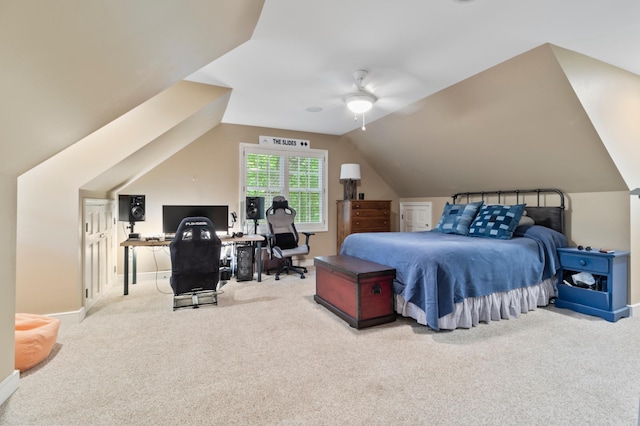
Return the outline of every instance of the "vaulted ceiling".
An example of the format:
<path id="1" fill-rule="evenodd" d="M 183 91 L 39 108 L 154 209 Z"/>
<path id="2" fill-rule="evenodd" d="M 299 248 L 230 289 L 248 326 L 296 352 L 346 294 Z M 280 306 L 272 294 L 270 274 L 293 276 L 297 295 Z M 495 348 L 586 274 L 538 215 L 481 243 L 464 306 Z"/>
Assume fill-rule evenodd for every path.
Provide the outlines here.
<path id="1" fill-rule="evenodd" d="M 587 108 L 612 108 L 618 110 L 625 100 L 631 99 L 636 105 L 626 105 L 640 113 L 640 80 L 636 76 L 583 56 L 551 45 L 545 44 L 508 60 L 424 99 L 413 105 L 409 112 L 392 114 L 369 125 L 366 132 L 355 130 L 346 135 L 401 197 L 446 196 L 456 192 L 491 189 L 560 187 L 564 192 L 595 192 L 628 190 L 627 186 L 608 150 L 624 142 L 635 143 L 640 133 L 637 119 L 632 115 L 617 123 L 607 119 L 600 123 L 606 129 L 613 127 L 623 131 L 613 138 L 597 130 Z M 575 75 L 567 75 L 575 55 L 582 60 L 579 71 L 590 76 L 592 86 L 600 88 L 604 78 L 593 69 L 603 65 L 606 73 L 622 73 L 616 84 L 621 84 L 625 77 L 630 80 L 617 89 L 614 85 L 603 89 L 611 94 L 612 99 L 605 101 L 604 97 L 580 100 L 581 89 L 573 86 L 570 78 L 578 80 Z M 628 164 L 634 152 L 627 150 L 625 157 L 616 159 L 622 164 Z M 638 182 L 638 174 L 630 169 L 628 177 Z M 631 125 L 632 129 L 622 129 L 621 125 Z"/>
<path id="2" fill-rule="evenodd" d="M 90 135 L 249 39 L 261 12 L 263 2 L 254 0 L 197 0 L 193 1 L 115 0 L 79 1 L 75 0 L 37 1 L 0 0 L 0 92 L 2 96 L 0 103 L 0 174 L 19 174 Z M 118 150 L 118 140 L 113 140 L 113 148 Z"/>
<path id="3" fill-rule="evenodd" d="M 401 196 L 447 195 L 482 176 L 486 185 L 506 186 L 501 168 L 515 170 L 533 164 L 541 170 L 532 183 L 530 172 L 523 186 L 556 184 L 561 176 L 567 191 L 625 190 L 625 181 L 615 164 L 622 156 L 604 139 L 627 140 L 636 129 L 626 129 L 625 135 L 605 131 L 606 119 L 593 123 L 593 100 L 578 91 L 568 74 L 565 50 L 637 77 L 640 72 L 640 28 L 635 21 L 640 12 L 640 4 L 632 0 L 580 0 L 524 2 L 508 0 L 473 0 L 403 1 L 370 0 L 306 2 L 295 0 L 194 0 L 157 2 L 153 0 L 81 2 L 70 0 L 28 2 L 0 1 L 0 91 L 4 95 L 0 107 L 0 174 L 19 174 L 75 144 L 185 79 L 232 88 L 221 117 L 211 122 L 212 127 L 221 122 L 340 135 L 356 146 Z M 367 88 L 380 98 L 368 116 L 367 132 L 362 132 L 344 105 L 344 95 L 354 89 L 352 72 L 362 67 L 370 71 Z M 140 150 L 110 168 L 124 183 L 148 166 L 149 157 Z M 109 189 L 114 179 L 104 179 L 98 171 L 91 187 Z M 189 132 L 187 119 L 178 133 L 194 138 L 203 132 Z M 520 184 L 517 173 L 508 173 L 510 186 Z M 159 135 L 148 143 L 167 144 L 167 136 Z M 113 150 L 124 142 L 113 140 Z M 569 160 L 579 151 L 580 161 Z M 153 120 L 163 116 L 157 109 Z"/>
<path id="4" fill-rule="evenodd" d="M 370 71 L 364 83 L 379 99 L 367 117 L 369 122 L 431 95 L 505 61 L 546 43 L 574 51 L 640 75 L 640 3 L 635 0 L 538 0 L 534 1 L 512 0 L 327 0 L 314 2 L 295 0 L 267 0 L 251 40 L 187 77 L 195 81 L 234 88 L 223 122 L 341 135 L 361 126 L 345 106 L 344 96 L 355 90 L 354 70 L 363 69 Z"/>

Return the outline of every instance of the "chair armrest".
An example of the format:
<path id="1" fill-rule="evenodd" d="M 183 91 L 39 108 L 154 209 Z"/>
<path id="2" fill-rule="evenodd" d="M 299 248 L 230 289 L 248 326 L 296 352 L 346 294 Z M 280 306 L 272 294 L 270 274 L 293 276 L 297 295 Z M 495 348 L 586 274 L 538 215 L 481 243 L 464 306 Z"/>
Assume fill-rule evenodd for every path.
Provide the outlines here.
<path id="1" fill-rule="evenodd" d="M 310 236 L 315 235 L 315 233 L 307 232 L 301 232 L 304 236 L 305 234 L 305 244 L 308 245 L 309 245 L 309 240 Z"/>
<path id="2" fill-rule="evenodd" d="M 267 245 L 267 247 L 270 253 L 275 241 L 275 236 L 273 233 L 269 232 L 264 235 Z"/>

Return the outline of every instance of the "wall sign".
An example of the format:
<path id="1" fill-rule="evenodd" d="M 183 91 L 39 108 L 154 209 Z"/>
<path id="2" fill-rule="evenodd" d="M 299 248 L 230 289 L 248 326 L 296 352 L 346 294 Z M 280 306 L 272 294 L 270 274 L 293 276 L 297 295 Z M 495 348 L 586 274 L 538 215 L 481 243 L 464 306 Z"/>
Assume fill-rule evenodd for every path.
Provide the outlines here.
<path id="1" fill-rule="evenodd" d="M 310 140 L 305 140 L 286 138 L 266 136 L 259 136 L 259 145 L 268 145 L 274 147 L 282 148 L 301 149 L 310 149 Z"/>

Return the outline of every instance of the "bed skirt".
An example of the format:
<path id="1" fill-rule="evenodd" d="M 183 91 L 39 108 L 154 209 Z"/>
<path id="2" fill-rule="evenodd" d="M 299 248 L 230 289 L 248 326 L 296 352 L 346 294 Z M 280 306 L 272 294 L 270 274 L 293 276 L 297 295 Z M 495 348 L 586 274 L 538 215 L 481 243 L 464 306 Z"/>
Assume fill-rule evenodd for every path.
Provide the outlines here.
<path id="1" fill-rule="evenodd" d="M 516 289 L 506 292 L 500 292 L 485 296 L 468 298 L 454 305 L 454 311 L 449 314 L 439 318 L 439 330 L 449 330 L 459 328 L 470 328 L 484 322 L 496 321 L 502 319 L 518 318 L 521 314 L 535 309 L 539 306 L 547 306 L 551 298 L 556 296 L 556 277 L 552 277 L 537 285 Z M 406 302 L 400 294 L 395 294 L 396 312 L 402 316 L 414 318 L 420 324 L 427 325 L 425 312 L 416 305 L 410 302 Z"/>

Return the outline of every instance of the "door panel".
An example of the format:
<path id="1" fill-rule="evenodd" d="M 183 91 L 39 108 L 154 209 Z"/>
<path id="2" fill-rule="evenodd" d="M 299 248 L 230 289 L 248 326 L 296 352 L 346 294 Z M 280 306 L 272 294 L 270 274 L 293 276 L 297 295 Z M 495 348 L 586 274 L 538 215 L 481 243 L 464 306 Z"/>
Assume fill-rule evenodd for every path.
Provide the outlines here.
<path id="1" fill-rule="evenodd" d="M 400 202 L 400 209 L 401 216 L 400 223 L 400 232 L 409 232 L 426 231 L 432 229 L 432 202 Z"/>

